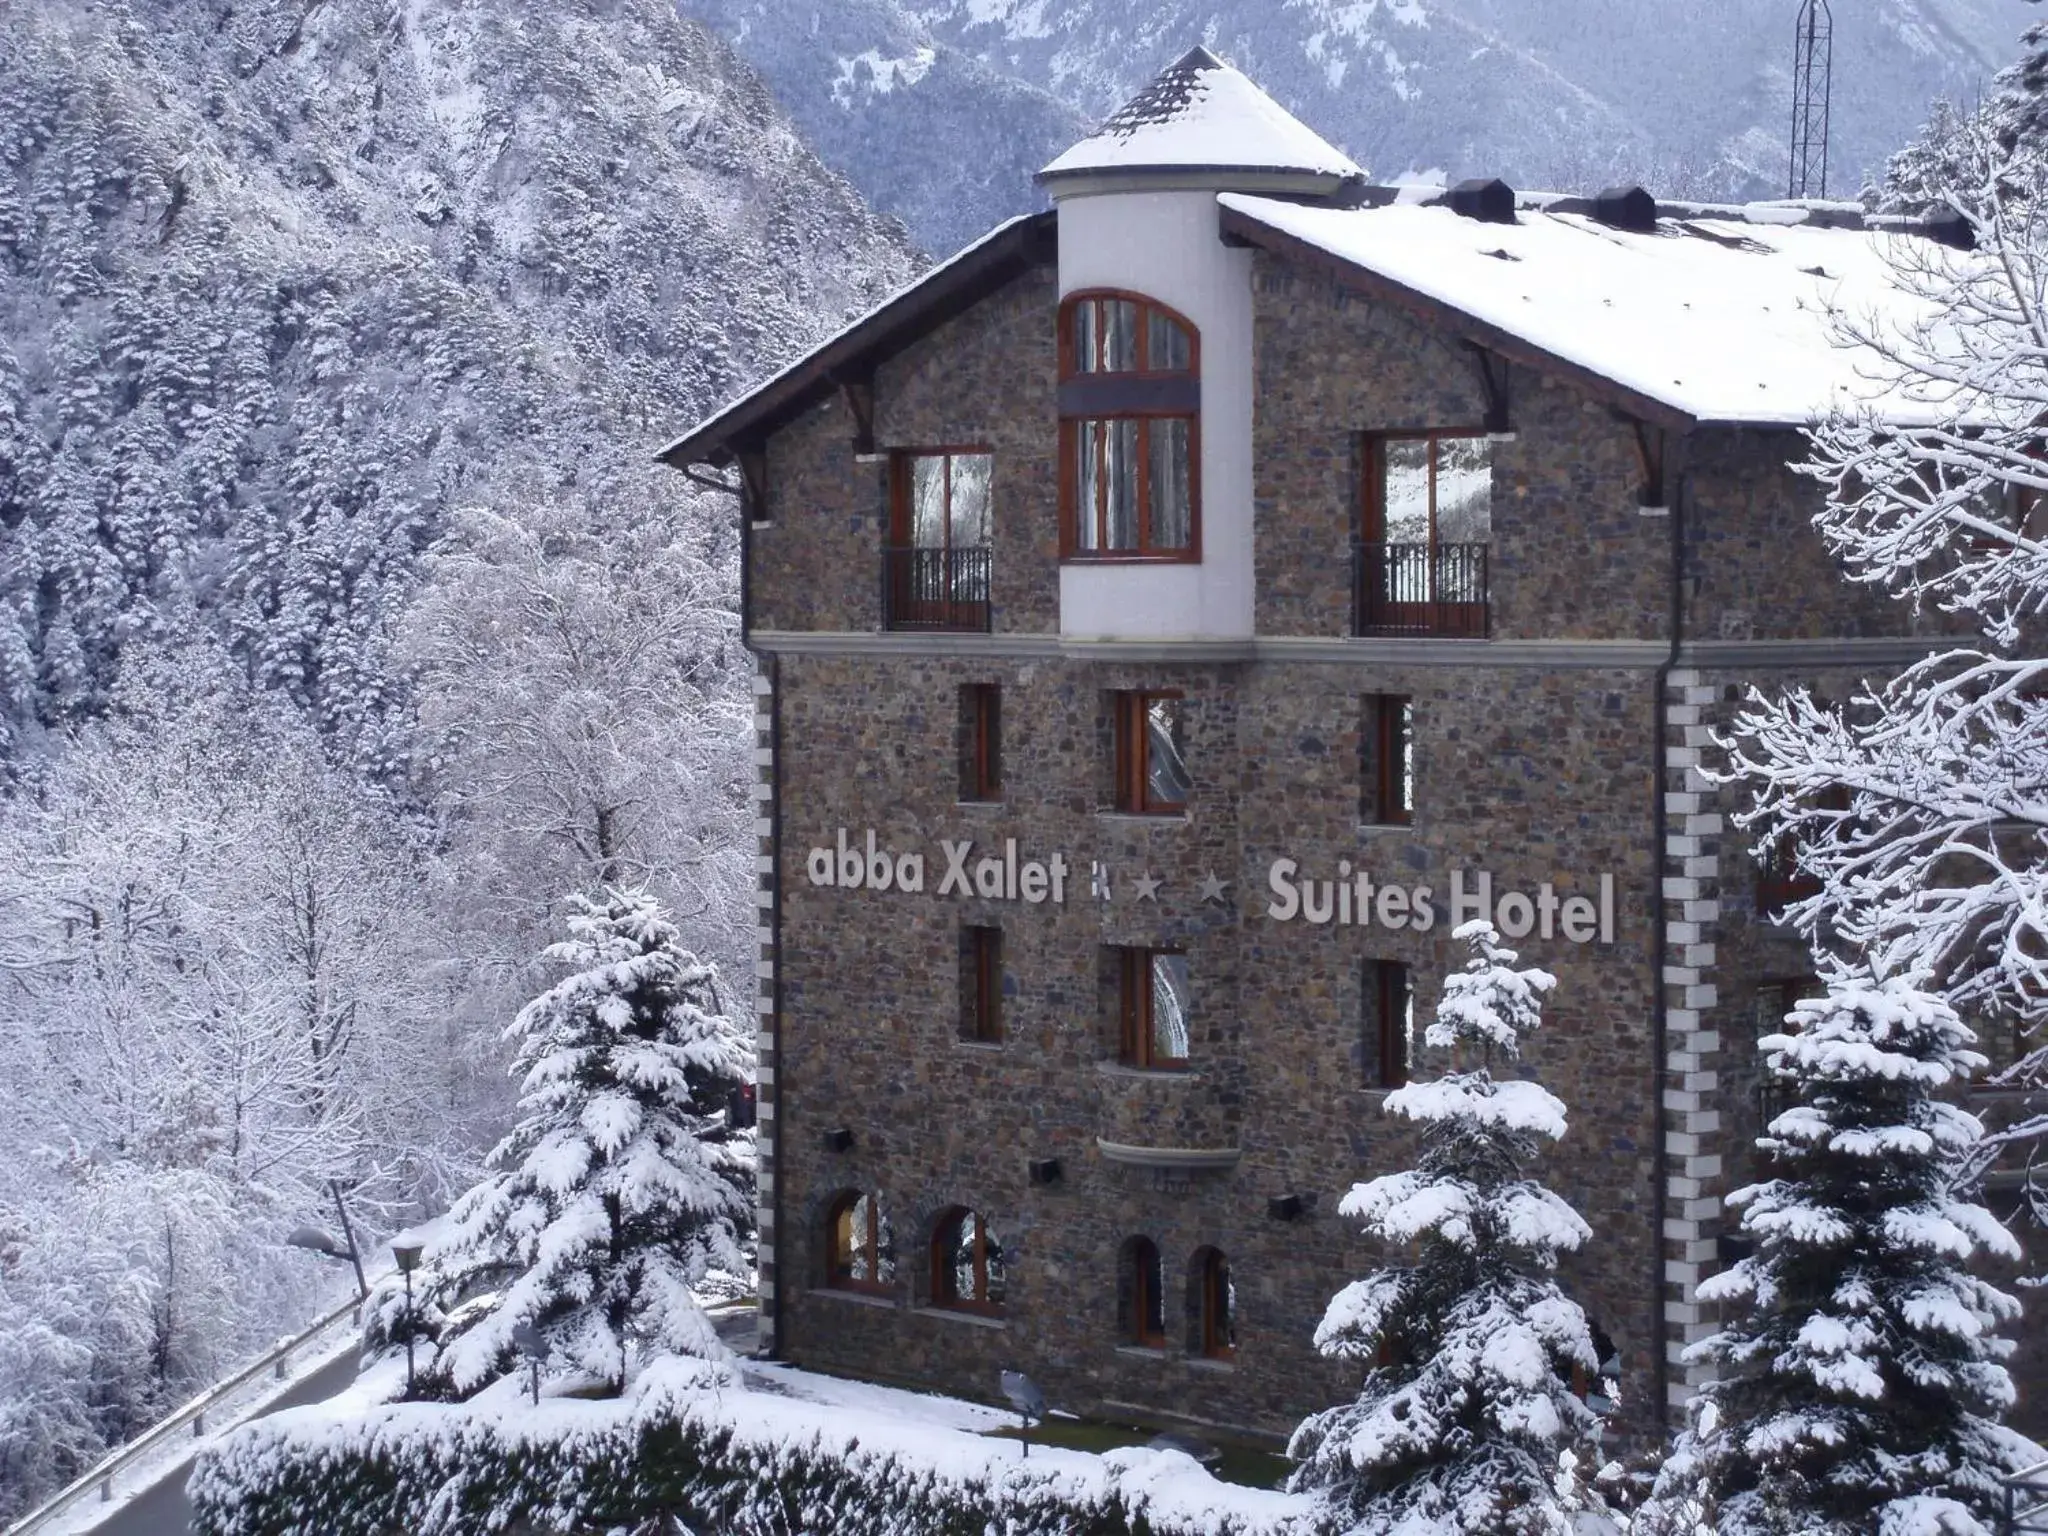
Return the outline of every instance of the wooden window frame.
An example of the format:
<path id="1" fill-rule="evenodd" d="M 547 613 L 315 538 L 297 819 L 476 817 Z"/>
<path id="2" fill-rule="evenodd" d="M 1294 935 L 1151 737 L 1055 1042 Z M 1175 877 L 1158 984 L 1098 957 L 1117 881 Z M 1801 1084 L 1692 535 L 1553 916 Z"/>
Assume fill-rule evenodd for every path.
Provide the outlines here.
<path id="1" fill-rule="evenodd" d="M 1370 759 L 1364 779 L 1370 798 L 1365 821 L 1371 825 L 1412 826 L 1415 811 L 1409 794 L 1414 750 L 1414 698 L 1409 694 L 1368 694 Z"/>
<path id="2" fill-rule="evenodd" d="M 1230 1301 L 1229 1262 L 1222 1250 L 1211 1247 L 1203 1250 L 1198 1277 L 1199 1316 L 1198 1339 L 1201 1354 L 1205 1358 L 1224 1361 L 1234 1360 L 1238 1349 L 1233 1339 L 1236 1323 Z M 1228 1331 L 1223 1326 L 1227 1319 Z"/>
<path id="3" fill-rule="evenodd" d="M 998 926 L 970 924 L 962 926 L 960 952 L 960 1002 L 959 1037 L 965 1042 L 999 1045 L 1003 1038 L 1002 1015 L 1002 930 Z"/>
<path id="4" fill-rule="evenodd" d="M 1789 833 L 1781 837 L 1757 859 L 1754 899 L 1758 914 L 1772 921 L 1780 919 L 1791 905 L 1821 893 L 1822 883 L 1818 878 L 1799 869 L 1797 862 L 1798 838 Z M 1819 809 L 1848 810 L 1852 801 L 1846 786 L 1836 785 L 1821 792 L 1812 803 Z"/>
<path id="5" fill-rule="evenodd" d="M 1445 428 L 1369 432 L 1363 435 L 1360 536 L 1365 545 L 1387 547 L 1389 538 L 1386 519 L 1387 444 L 1402 442 L 1430 443 L 1426 573 L 1426 592 L 1422 601 L 1386 601 L 1377 609 L 1381 620 L 1406 632 L 1483 636 L 1490 632 L 1492 520 L 1489 514 L 1488 558 L 1480 563 L 1486 590 L 1478 600 L 1445 598 L 1439 589 L 1443 576 L 1440 551 L 1446 547 L 1438 526 L 1439 443 L 1448 440 L 1487 440 L 1492 436 L 1484 428 Z"/>
<path id="6" fill-rule="evenodd" d="M 1191 564 L 1202 559 L 1201 414 L 1199 397 L 1201 332 L 1184 314 L 1139 292 L 1113 289 L 1089 289 L 1066 296 L 1058 312 L 1059 377 L 1063 394 L 1058 444 L 1059 461 L 1060 561 L 1096 564 Z M 1078 465 L 1084 423 L 1138 421 L 1138 544 L 1132 548 L 1106 549 L 1106 506 L 1093 508 L 1098 547 L 1085 548 L 1080 537 L 1080 479 Z M 1151 421 L 1184 420 L 1188 428 L 1188 542 L 1186 547 L 1155 547 L 1152 541 Z M 1139 366 L 1132 370 L 1081 369 L 1074 345 L 1075 314 L 1082 305 L 1107 301 L 1136 304 Z M 1150 317 L 1154 312 L 1179 327 L 1189 340 L 1189 366 L 1184 369 L 1156 369 L 1150 366 Z M 1169 403 L 1161 386 L 1184 380 L 1193 386 L 1192 403 Z M 1079 385 L 1086 390 L 1089 403 L 1082 403 L 1079 388 L 1069 402 L 1068 387 Z M 1098 464 L 1098 484 L 1106 484 L 1106 463 Z"/>
<path id="7" fill-rule="evenodd" d="M 1155 801 L 1151 796 L 1149 710 L 1154 701 L 1175 701 L 1182 705 L 1181 725 L 1184 736 L 1186 727 L 1185 694 L 1178 689 L 1124 690 L 1114 694 L 1114 808 L 1122 814 L 1170 817 L 1186 815 L 1187 801 Z"/>
<path id="8" fill-rule="evenodd" d="M 1373 1090 L 1391 1090 L 1405 1086 L 1409 1080 L 1408 1037 L 1402 1025 L 1413 1002 L 1413 972 L 1405 962 L 1390 960 L 1369 960 L 1364 983 L 1371 1036 L 1367 1041 L 1366 1064 Z"/>
<path id="9" fill-rule="evenodd" d="M 1427 442 L 1431 444 L 1429 476 L 1429 521 L 1427 542 L 1433 549 L 1441 544 L 1437 503 L 1438 455 L 1435 444 L 1448 440 L 1489 439 L 1491 435 L 1483 428 L 1444 428 L 1379 431 L 1364 434 L 1364 467 L 1361 536 L 1371 542 L 1387 541 L 1385 509 L 1386 444 L 1398 442 Z"/>
<path id="10" fill-rule="evenodd" d="M 873 1191 L 846 1191 L 833 1201 L 828 1210 L 826 1288 L 875 1295 L 894 1295 L 894 1280 L 882 1280 L 882 1252 L 880 1198 Z M 850 1225 L 852 1216 L 862 1200 L 867 1202 L 866 1248 L 870 1272 L 879 1278 L 864 1281 L 854 1277 L 850 1261 L 842 1269 L 839 1236 L 842 1220 Z M 854 1246 L 843 1256 L 849 1259 L 861 1253 L 860 1240 L 862 1234 L 854 1234 Z"/>
<path id="11" fill-rule="evenodd" d="M 908 548 L 913 522 L 913 461 L 922 458 L 943 458 L 947 461 L 946 476 L 947 515 L 944 522 L 946 541 L 943 545 L 918 547 L 952 549 L 951 484 L 951 461 L 958 457 L 981 456 L 991 459 L 990 543 L 960 548 L 985 548 L 993 546 L 994 449 L 986 444 L 968 443 L 897 448 L 889 450 L 890 548 Z"/>
<path id="12" fill-rule="evenodd" d="M 1149 1237 L 1139 1236 L 1132 1239 L 1129 1248 L 1131 1271 L 1130 1313 L 1126 1320 L 1126 1339 L 1134 1347 L 1164 1351 L 1167 1345 L 1165 1273 L 1163 1252 Z"/>
<path id="13" fill-rule="evenodd" d="M 998 683 L 963 684 L 960 691 L 961 743 L 961 797 L 964 803 L 996 803 L 1002 800 L 1001 687 Z"/>
<path id="14" fill-rule="evenodd" d="M 1118 954 L 1119 1027 L 1119 1060 L 1122 1065 L 1141 1071 L 1178 1072 L 1189 1069 L 1190 1057 L 1161 1057 L 1154 1052 L 1155 1001 L 1153 967 L 1156 959 L 1168 957 L 1186 958 L 1186 950 L 1166 947 L 1119 947 Z"/>
<path id="15" fill-rule="evenodd" d="M 931 1247 L 931 1304 L 939 1308 L 988 1316 L 1001 1316 L 1004 1303 L 985 1299 L 964 1298 L 956 1293 L 951 1255 L 959 1226 L 971 1217 L 975 1223 L 975 1240 L 972 1263 L 976 1289 L 980 1298 L 988 1296 L 988 1221 L 981 1212 L 965 1207 L 953 1207 L 944 1214 L 933 1231 Z"/>

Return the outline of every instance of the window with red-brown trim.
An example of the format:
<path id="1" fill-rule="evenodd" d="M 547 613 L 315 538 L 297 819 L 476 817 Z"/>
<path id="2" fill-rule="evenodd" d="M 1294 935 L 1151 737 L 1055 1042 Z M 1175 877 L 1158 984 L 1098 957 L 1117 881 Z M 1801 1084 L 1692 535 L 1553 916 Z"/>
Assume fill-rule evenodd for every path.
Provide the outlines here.
<path id="1" fill-rule="evenodd" d="M 850 1191 L 841 1194 L 830 1207 L 827 1223 L 828 1252 L 825 1283 L 831 1288 L 886 1294 L 894 1290 L 895 1271 L 893 1240 L 878 1197 L 866 1192 Z"/>
<path id="2" fill-rule="evenodd" d="M 1125 1342 L 1142 1348 L 1163 1349 L 1166 1344 L 1166 1314 L 1163 1258 L 1157 1245 L 1149 1238 L 1138 1235 L 1125 1244 L 1126 1311 L 1123 1332 Z"/>
<path id="3" fill-rule="evenodd" d="M 1368 1086 L 1390 1090 L 1407 1084 L 1413 1051 L 1413 993 L 1409 967 L 1400 961 L 1367 961 L 1364 982 L 1365 1032 L 1365 1055 Z"/>
<path id="4" fill-rule="evenodd" d="M 1198 332 L 1186 318 L 1143 295 L 1097 290 L 1071 296 L 1062 304 L 1059 321 L 1061 558 L 1068 560 L 1200 560 L 1200 368 Z"/>
<path id="5" fill-rule="evenodd" d="M 1178 691 L 1127 691 L 1113 694 L 1114 732 L 1115 809 L 1131 815 L 1179 815 L 1185 811 L 1191 784 L 1186 758 L 1186 710 L 1184 697 Z"/>
<path id="6" fill-rule="evenodd" d="M 998 1315 L 1006 1298 L 1007 1286 L 1005 1255 L 1001 1244 L 989 1228 L 985 1218 L 975 1211 L 957 1206 L 944 1214 L 935 1228 L 931 1252 L 932 1264 L 931 1297 L 933 1306 Z"/>
<path id="7" fill-rule="evenodd" d="M 999 1043 L 1002 1038 L 1001 1003 L 1002 965 L 1002 934 L 999 927 L 969 925 L 961 929 L 960 960 L 960 1004 L 959 1033 L 961 1039 L 981 1043 Z"/>
<path id="8" fill-rule="evenodd" d="M 1181 951 L 1146 948 L 1119 949 L 1120 1059 L 1124 1065 L 1146 1070 L 1177 1070 L 1187 1066 L 1190 1046 L 1190 975 L 1187 955 Z"/>
<path id="9" fill-rule="evenodd" d="M 1787 832 L 1768 847 L 1759 858 L 1754 895 L 1757 909 L 1761 915 L 1774 919 L 1781 917 L 1790 906 L 1820 893 L 1821 881 L 1802 866 L 1803 839 L 1800 834 Z M 1839 785 L 1820 792 L 1812 803 L 1818 810 L 1847 811 L 1851 803 L 1848 788 Z"/>
<path id="10" fill-rule="evenodd" d="M 1002 799 L 1001 734 L 1001 686 L 994 683 L 964 684 L 960 690 L 961 800 L 973 802 L 992 802 Z"/>
<path id="11" fill-rule="evenodd" d="M 1237 1342 L 1235 1310 L 1235 1289 L 1227 1259 L 1219 1249 L 1210 1247 L 1199 1250 L 1195 1257 L 1195 1291 L 1196 1315 L 1193 1341 L 1203 1356 L 1213 1359 L 1228 1360 L 1234 1358 Z"/>
<path id="12" fill-rule="evenodd" d="M 1413 762 L 1413 700 L 1406 695 L 1366 695 L 1362 736 L 1365 748 L 1361 787 L 1361 819 L 1364 824 L 1407 825 L 1413 820 L 1414 781 Z"/>

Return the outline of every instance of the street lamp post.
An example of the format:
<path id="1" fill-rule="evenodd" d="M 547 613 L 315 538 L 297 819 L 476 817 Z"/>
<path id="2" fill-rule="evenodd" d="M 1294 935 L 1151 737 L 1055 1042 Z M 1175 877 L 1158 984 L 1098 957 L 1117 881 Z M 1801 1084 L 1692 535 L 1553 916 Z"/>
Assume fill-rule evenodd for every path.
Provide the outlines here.
<path id="1" fill-rule="evenodd" d="M 404 1279 L 405 1293 L 405 1325 L 407 1360 L 406 1392 L 409 1399 L 413 1395 L 415 1382 L 415 1349 L 416 1321 L 413 1296 L 413 1273 L 419 1267 L 424 1245 L 416 1241 L 393 1243 L 392 1250 L 395 1261 Z"/>

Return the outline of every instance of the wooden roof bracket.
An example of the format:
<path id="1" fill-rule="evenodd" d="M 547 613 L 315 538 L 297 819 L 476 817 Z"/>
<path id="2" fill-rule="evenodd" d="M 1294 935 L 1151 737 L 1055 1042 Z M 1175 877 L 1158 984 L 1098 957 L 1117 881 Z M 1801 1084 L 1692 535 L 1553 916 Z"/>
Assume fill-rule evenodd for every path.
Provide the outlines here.
<path id="1" fill-rule="evenodd" d="M 765 445 L 735 449 L 732 453 L 740 474 L 740 491 L 741 509 L 745 520 L 751 523 L 762 523 L 770 520 L 767 496 L 767 459 Z"/>
<path id="2" fill-rule="evenodd" d="M 868 461 L 877 456 L 874 429 L 874 397 L 873 376 L 870 372 L 848 376 L 835 375 L 833 380 L 854 423 L 853 453 L 858 461 Z"/>
<path id="3" fill-rule="evenodd" d="M 744 485 L 725 480 L 721 477 L 701 472 L 693 465 L 684 465 L 681 471 L 685 478 L 695 485 L 712 492 L 742 497 L 746 491 Z"/>
<path id="4" fill-rule="evenodd" d="M 1511 365 L 1509 360 L 1478 342 L 1468 340 L 1466 344 L 1476 365 L 1486 402 L 1484 427 L 1488 437 L 1496 441 L 1511 441 L 1515 435 L 1511 413 Z"/>

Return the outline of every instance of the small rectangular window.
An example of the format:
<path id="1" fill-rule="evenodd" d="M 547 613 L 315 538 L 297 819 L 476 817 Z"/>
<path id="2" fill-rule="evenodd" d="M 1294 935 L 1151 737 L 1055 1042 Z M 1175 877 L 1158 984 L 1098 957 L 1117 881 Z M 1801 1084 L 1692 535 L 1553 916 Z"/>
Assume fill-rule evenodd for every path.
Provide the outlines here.
<path id="1" fill-rule="evenodd" d="M 1185 751 L 1185 700 L 1176 692 L 1131 692 L 1113 694 L 1115 714 L 1115 808 L 1126 813 L 1170 815 L 1184 813 L 1191 783 Z"/>
<path id="2" fill-rule="evenodd" d="M 959 1038 L 982 1043 L 998 1043 L 1002 1038 L 1001 1005 L 1002 981 L 1002 936 L 1000 928 L 984 926 L 966 926 L 961 929 Z"/>
<path id="3" fill-rule="evenodd" d="M 1001 737 L 1001 695 L 1000 684 L 967 684 L 960 689 L 960 797 L 963 801 L 994 802 L 1002 798 Z"/>
<path id="4" fill-rule="evenodd" d="M 1414 1046 L 1414 1019 L 1413 996 L 1408 967 L 1400 962 L 1383 960 L 1367 962 L 1364 983 L 1366 1081 L 1370 1087 L 1386 1089 L 1401 1087 L 1408 1081 Z"/>
<path id="5" fill-rule="evenodd" d="M 1365 824 L 1406 825 L 1412 822 L 1414 809 L 1413 700 L 1406 696 L 1382 694 L 1366 696 L 1362 725 L 1361 819 Z"/>
<path id="6" fill-rule="evenodd" d="M 1190 1045 L 1189 974 L 1188 958 L 1183 952 L 1129 947 L 1120 952 L 1121 1060 L 1126 1065 L 1147 1069 L 1170 1070 L 1187 1066 Z"/>

